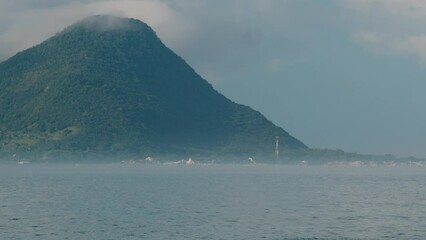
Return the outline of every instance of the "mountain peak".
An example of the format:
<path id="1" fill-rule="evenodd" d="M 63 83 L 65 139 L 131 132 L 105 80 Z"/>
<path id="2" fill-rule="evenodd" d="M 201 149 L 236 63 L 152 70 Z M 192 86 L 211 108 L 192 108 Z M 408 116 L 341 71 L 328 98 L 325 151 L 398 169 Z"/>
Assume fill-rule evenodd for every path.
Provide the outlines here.
<path id="1" fill-rule="evenodd" d="M 178 157 L 199 155 L 212 157 L 226 155 L 243 157 L 252 156 L 273 156 L 276 136 L 280 136 L 281 150 L 306 149 L 305 145 L 249 107 L 234 103 L 215 90 L 211 85 L 194 71 L 185 61 L 164 45 L 149 26 L 139 20 L 103 15 L 98 15 L 81 20 L 48 40 L 11 58 L 0 65 L 0 153 L 14 154 L 19 153 L 34 157 L 51 158 L 61 158 L 65 155 L 80 156 L 101 155 L 144 158 L 148 156 L 172 155 Z"/>
<path id="2" fill-rule="evenodd" d="M 138 30 L 146 28 L 151 29 L 147 24 L 139 20 L 131 18 L 127 18 L 119 17 L 111 15 L 95 15 L 86 18 L 74 24 L 66 29 L 71 29 L 80 28 L 88 30 L 104 31 L 117 30 Z"/>

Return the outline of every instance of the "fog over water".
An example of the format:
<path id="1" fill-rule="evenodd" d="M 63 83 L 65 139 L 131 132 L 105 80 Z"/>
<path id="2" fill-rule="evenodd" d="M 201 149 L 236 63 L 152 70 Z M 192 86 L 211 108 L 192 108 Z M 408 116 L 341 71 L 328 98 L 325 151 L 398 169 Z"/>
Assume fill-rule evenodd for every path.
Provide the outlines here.
<path id="1" fill-rule="evenodd" d="M 367 0 L 327 1 L 305 0 L 227 0 L 223 1 L 189 0 L 0 0 L 0 62 L 55 35 L 66 27 L 89 16 L 102 14 L 139 19 L 150 25 L 164 44 L 176 53 L 217 90 L 231 100 L 251 107 L 311 148 L 310 158 L 293 158 L 280 139 L 279 160 L 294 165 L 274 164 L 257 164 L 264 160 L 274 163 L 274 135 L 271 140 L 271 160 L 245 156 L 241 164 L 211 164 L 228 161 L 224 158 L 204 164 L 195 156 L 166 161 L 157 156 L 139 158 L 115 155 L 107 159 L 106 155 L 94 153 L 91 159 L 80 157 L 93 152 L 84 145 L 82 154 L 70 152 L 68 160 L 66 151 L 51 151 L 39 158 L 51 163 L 35 163 L 30 152 L 21 153 L 6 149 L 0 155 L 0 201 L 0 239 L 33 240 L 80 239 L 84 240 L 125 239 L 202 239 L 206 240 L 229 239 L 317 240 L 322 239 L 399 239 L 426 240 L 426 107 L 426 32 L 426 1 Z M 33 136 L 14 139 L 18 150 L 32 144 Z M 119 29 L 123 26 L 112 20 L 100 23 L 103 30 Z M 57 132 L 59 138 L 73 129 L 68 128 L 52 133 L 54 145 Z M 35 83 L 45 73 L 41 70 L 28 79 Z M 24 84 L 7 92 L 14 95 L 28 86 Z M 1 138 L 12 138 L 5 126 Z M 4 100 L 8 107 L 17 97 Z M 86 161 L 111 162 L 115 163 L 90 164 Z M 32 123 L 18 128 L 25 132 Z M 341 162 L 337 153 L 345 156 Z M 29 92 L 36 92 L 28 85 Z"/>

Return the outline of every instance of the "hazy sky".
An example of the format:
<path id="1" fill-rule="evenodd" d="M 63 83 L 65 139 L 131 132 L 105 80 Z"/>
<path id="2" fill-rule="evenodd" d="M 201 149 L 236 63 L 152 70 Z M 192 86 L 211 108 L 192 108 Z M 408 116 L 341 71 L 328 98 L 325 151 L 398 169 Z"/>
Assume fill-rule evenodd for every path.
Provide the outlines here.
<path id="1" fill-rule="evenodd" d="M 17 52 L 42 41 L 79 19 L 95 14 L 111 14 L 141 19 L 152 26 L 162 40 L 172 49 L 180 55 L 217 89 L 232 100 L 252 107 L 311 147 L 337 148 L 352 152 L 382 154 L 391 153 L 400 156 L 415 156 L 426 157 L 426 19 L 426 0 L 270 0 L 96 0 L 0 0 L 0 59 L 3 60 Z"/>

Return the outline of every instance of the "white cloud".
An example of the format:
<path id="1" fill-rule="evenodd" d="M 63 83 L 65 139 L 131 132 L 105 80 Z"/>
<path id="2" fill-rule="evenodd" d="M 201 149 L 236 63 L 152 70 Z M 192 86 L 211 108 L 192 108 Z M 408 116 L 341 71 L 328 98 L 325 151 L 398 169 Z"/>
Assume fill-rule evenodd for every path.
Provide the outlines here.
<path id="1" fill-rule="evenodd" d="M 101 1 L 88 5 L 89 12 L 96 14 L 108 14 L 119 15 L 138 19 L 145 22 L 156 30 L 160 37 L 173 47 L 178 47 L 186 42 L 191 34 L 192 25 L 187 19 L 178 12 L 173 9 L 167 4 L 161 1 L 155 0 L 112 0 L 108 1 Z"/>
<path id="2" fill-rule="evenodd" d="M 305 30 L 305 26 L 312 29 L 316 7 L 306 8 L 306 5 L 298 1 L 252 0 L 213 1 L 175 0 L 20 0 L 13 1 L 0 0 L 0 56 L 0 60 L 43 41 L 61 30 L 65 27 L 85 17 L 96 14 L 109 14 L 140 19 L 152 27 L 166 45 L 180 55 L 203 76 L 212 82 L 221 83 L 235 75 L 241 75 L 253 66 L 259 66 L 269 71 L 281 68 L 284 64 L 298 56 L 300 51 L 306 51 L 307 40 L 299 40 L 311 38 L 304 36 L 312 34 L 310 30 Z M 302 10 L 306 13 L 302 16 L 298 13 Z"/>
<path id="3" fill-rule="evenodd" d="M 367 12 L 378 11 L 385 11 L 393 15 L 397 15 L 409 18 L 415 18 L 417 19 L 422 18 L 426 18 L 426 1 L 422 0 L 348 0 L 344 2 L 347 6 L 355 9 L 359 11 Z"/>
<path id="4" fill-rule="evenodd" d="M 375 44 L 373 45 L 380 44 L 383 42 L 383 41 L 380 36 L 373 32 L 367 32 L 363 31 L 365 32 L 357 32 L 353 34 L 353 37 L 356 41 L 369 44 Z"/>
<path id="5" fill-rule="evenodd" d="M 352 35 L 354 41 L 362 44 L 372 52 L 384 54 L 405 55 L 410 55 L 419 58 L 421 62 L 426 64 L 426 31 L 424 27 L 426 24 L 426 1 L 422 0 L 350 0 L 344 2 L 344 6 L 349 10 L 354 11 L 358 14 L 355 20 L 355 26 Z"/>
<path id="6" fill-rule="evenodd" d="M 400 53 L 413 55 L 418 56 L 423 64 L 426 64 L 426 35 L 419 35 L 417 36 L 409 36 L 403 39 L 395 44 L 394 47 L 395 50 L 400 52 Z"/>
<path id="7" fill-rule="evenodd" d="M 2 7 L 0 10 L 0 21 L 4 24 L 0 24 L 0 56 L 7 57 L 41 42 L 51 36 L 60 31 L 67 26 L 85 17 L 96 14 L 110 14 L 140 19 L 153 27 L 164 41 L 174 47 L 178 47 L 187 41 L 191 31 L 191 24 L 182 16 L 165 3 L 155 0 L 113 0 L 101 1 L 73 2 L 66 2 L 60 5 L 53 6 L 49 5 L 39 8 L 29 8 L 25 7 L 25 1 L 19 1 L 15 4 L 7 3 L 7 1 L 0 1 Z"/>
<path id="8" fill-rule="evenodd" d="M 270 59 L 266 64 L 268 68 L 271 72 L 277 72 L 282 71 L 283 68 L 292 63 L 289 60 L 281 58 L 272 58 L 274 59 Z"/>

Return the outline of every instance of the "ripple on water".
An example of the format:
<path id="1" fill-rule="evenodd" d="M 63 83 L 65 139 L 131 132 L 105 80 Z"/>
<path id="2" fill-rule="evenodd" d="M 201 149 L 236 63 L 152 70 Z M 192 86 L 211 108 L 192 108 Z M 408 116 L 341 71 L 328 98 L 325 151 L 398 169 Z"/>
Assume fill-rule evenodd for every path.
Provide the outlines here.
<path id="1" fill-rule="evenodd" d="M 65 167 L 39 168 L 29 174 L 13 173 L 14 179 L 0 174 L 1 203 L 0 208 L 0 239 L 135 239 L 139 238 L 152 239 L 237 239 L 317 240 L 328 239 L 342 240 L 363 239 L 423 239 L 426 234 L 426 199 L 422 193 L 426 192 L 426 173 L 408 171 L 393 173 L 385 169 L 375 169 L 366 174 L 358 169 L 354 174 L 353 170 L 325 168 L 293 168 L 277 166 L 242 167 L 234 166 L 202 166 L 195 168 L 181 168 L 161 166 L 136 166 L 124 169 L 120 166 L 88 166 L 80 165 L 78 171 Z"/>

